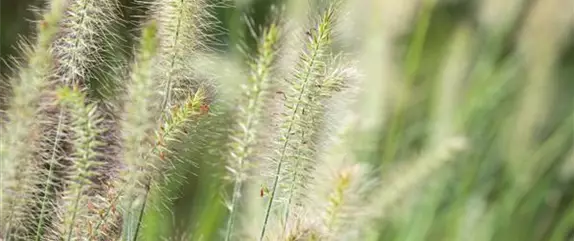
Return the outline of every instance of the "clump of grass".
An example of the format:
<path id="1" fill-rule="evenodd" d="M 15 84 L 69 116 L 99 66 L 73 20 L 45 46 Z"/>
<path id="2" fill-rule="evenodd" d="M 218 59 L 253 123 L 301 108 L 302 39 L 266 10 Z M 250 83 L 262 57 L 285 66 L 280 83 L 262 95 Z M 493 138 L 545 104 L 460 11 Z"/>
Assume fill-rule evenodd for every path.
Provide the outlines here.
<path id="1" fill-rule="evenodd" d="M 486 0 L 475 15 L 443 14 L 453 8 L 474 9 L 459 1 L 378 1 L 326 0 L 268 4 L 271 22 L 257 22 L 244 1 L 235 8 L 226 1 L 188 0 L 154 0 L 133 2 L 145 16 L 125 25 L 127 9 L 114 0 L 48 0 L 32 43 L 23 45 L 23 60 L 10 82 L 6 110 L 2 112 L 0 151 L 0 235 L 2 240 L 408 240 L 561 240 L 570 238 L 574 201 L 569 187 L 572 183 L 573 109 L 568 71 L 568 35 L 574 20 L 569 1 L 555 0 L 532 2 L 514 1 L 508 5 Z M 247 30 L 257 41 L 254 49 L 245 48 L 244 59 L 214 50 L 220 30 L 218 6 L 231 19 L 240 15 L 249 21 Z M 136 45 L 124 58 L 122 27 L 139 26 Z"/>

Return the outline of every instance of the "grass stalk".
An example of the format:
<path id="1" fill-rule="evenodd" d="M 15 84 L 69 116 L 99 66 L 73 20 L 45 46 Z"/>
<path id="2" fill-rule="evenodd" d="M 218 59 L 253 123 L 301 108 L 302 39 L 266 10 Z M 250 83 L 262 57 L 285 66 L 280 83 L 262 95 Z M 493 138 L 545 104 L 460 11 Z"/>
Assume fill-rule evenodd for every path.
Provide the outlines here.
<path id="1" fill-rule="evenodd" d="M 243 106 L 240 107 L 240 120 L 237 124 L 236 132 L 238 136 L 233 138 L 235 141 L 231 144 L 232 148 L 230 158 L 230 168 L 234 170 L 233 173 L 234 186 L 227 225 L 225 240 L 230 240 L 233 230 L 235 219 L 237 213 L 236 209 L 240 199 L 243 181 L 246 170 L 245 163 L 251 156 L 253 146 L 256 145 L 256 141 L 259 136 L 258 131 L 258 124 L 260 121 L 264 98 L 268 88 L 271 69 L 275 58 L 275 50 L 278 38 L 278 27 L 272 24 L 263 34 L 263 40 L 259 47 L 258 55 L 251 70 L 251 74 L 248 81 L 250 85 L 245 87 L 246 91 L 245 95 L 246 99 Z"/>
<path id="2" fill-rule="evenodd" d="M 92 104 L 86 104 L 85 96 L 77 89 L 61 88 L 58 92 L 58 100 L 70 113 L 72 122 L 70 128 L 73 132 L 74 151 L 72 154 L 72 164 L 67 172 L 68 176 L 64 183 L 65 185 L 63 193 L 62 204 L 58 207 L 59 217 L 58 223 L 55 227 L 60 234 L 67 236 L 67 241 L 77 239 L 84 236 L 85 228 L 94 218 L 90 213 L 89 206 L 91 206 L 90 196 L 85 193 L 92 189 L 97 189 L 97 185 L 90 179 L 99 173 L 94 169 L 99 165 L 96 161 L 97 156 L 101 154 L 96 152 L 96 148 L 100 145 L 96 138 L 101 132 L 97 126 L 101 120 L 96 111 L 96 106 Z"/>
<path id="3" fill-rule="evenodd" d="M 332 28 L 337 4 L 332 4 L 322 15 L 316 29 L 310 31 L 310 36 L 306 44 L 307 52 L 301 53 L 300 61 L 301 73 L 296 73 L 293 77 L 293 84 L 291 87 L 295 91 L 294 96 L 287 96 L 288 102 L 293 100 L 293 103 L 287 104 L 292 111 L 288 115 L 285 121 L 286 126 L 284 127 L 280 144 L 279 155 L 277 159 L 277 166 L 273 174 L 272 188 L 269 200 L 266 209 L 260 235 L 259 240 L 264 240 L 269 218 L 272 211 L 273 202 L 276 197 L 279 181 L 284 163 L 287 158 L 288 147 L 291 142 L 292 134 L 296 127 L 298 132 L 304 132 L 299 124 L 300 113 L 305 104 L 304 96 L 312 96 L 319 93 L 308 93 L 311 83 L 316 80 L 318 74 L 317 71 L 322 68 L 322 58 L 330 42 Z"/>
<path id="4" fill-rule="evenodd" d="M 36 226 L 35 240 L 40 241 L 43 235 L 44 223 L 46 218 L 45 214 L 48 208 L 47 206 L 50 201 L 48 198 L 48 194 L 50 187 L 50 183 L 54 177 L 54 170 L 56 162 L 56 156 L 58 144 L 60 140 L 60 136 L 63 129 L 63 124 L 64 112 L 61 108 L 58 117 L 58 124 L 56 128 L 56 136 L 51 152 L 50 160 L 49 161 L 48 174 L 44 183 L 43 197 L 42 198 L 40 212 Z"/>
<path id="5" fill-rule="evenodd" d="M 35 185 L 29 180 L 33 175 L 27 176 L 33 167 L 30 159 L 30 150 L 27 146 L 27 142 L 32 140 L 35 116 L 38 109 L 41 92 L 47 83 L 46 79 L 53 65 L 51 50 L 51 44 L 59 29 L 58 24 L 64 16 L 65 0 L 56 0 L 51 2 L 49 9 L 44 13 L 43 18 L 38 24 L 38 31 L 35 45 L 30 47 L 26 50 L 27 66 L 22 68 L 13 86 L 13 94 L 8 111 L 6 112 L 8 121 L 3 128 L 6 132 L 1 139 L 0 148 L 0 169 L 2 170 L 0 178 L 0 220 L 3 224 L 1 230 L 7 240 L 10 240 L 11 227 L 20 225 L 13 215 L 18 211 L 12 199 L 19 192 L 26 190 L 28 185 Z"/>

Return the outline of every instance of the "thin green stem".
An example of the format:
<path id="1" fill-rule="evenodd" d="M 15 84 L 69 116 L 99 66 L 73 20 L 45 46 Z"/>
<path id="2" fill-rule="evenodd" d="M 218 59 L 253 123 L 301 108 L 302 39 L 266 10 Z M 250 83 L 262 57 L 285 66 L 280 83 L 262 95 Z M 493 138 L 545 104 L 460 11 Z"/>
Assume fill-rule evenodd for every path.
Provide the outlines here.
<path id="1" fill-rule="evenodd" d="M 171 57 L 170 64 L 170 69 L 168 70 L 167 83 L 165 89 L 165 97 L 162 102 L 161 109 L 159 110 L 163 112 L 166 109 L 169 104 L 171 97 L 173 77 L 173 73 L 177 54 L 177 48 L 176 48 L 179 37 L 181 25 L 181 18 L 178 18 L 177 26 L 175 32 L 175 36 L 173 40 L 173 45 L 174 51 Z M 183 7 L 179 9 L 180 13 L 179 16 L 181 16 L 183 11 Z M 181 0 L 182 5 L 184 1 L 185 0 Z"/>
<path id="2" fill-rule="evenodd" d="M 291 182 L 290 190 L 288 198 L 287 204 L 284 215 L 285 220 L 284 221 L 283 227 L 283 231 L 286 231 L 287 224 L 289 220 L 290 209 L 292 201 L 294 194 L 294 190 L 296 185 L 297 177 L 296 171 L 293 175 Z M 297 170 L 299 166 L 299 162 L 297 162 L 296 170 Z"/>
<path id="3" fill-rule="evenodd" d="M 233 194 L 227 225 L 227 229 L 225 237 L 226 241 L 230 240 L 236 215 L 236 210 L 241 194 L 241 190 L 243 183 L 243 179 L 242 174 L 246 171 L 244 165 L 245 161 L 249 158 L 249 150 L 257 141 L 253 139 L 257 137 L 256 123 L 260 115 L 260 109 L 263 104 L 261 98 L 266 88 L 265 84 L 268 79 L 269 72 L 274 59 L 274 45 L 276 44 L 278 31 L 276 25 L 272 24 L 265 32 L 263 36 L 263 40 L 259 48 L 259 56 L 255 63 L 256 68 L 252 69 L 249 81 L 253 85 L 248 87 L 246 93 L 248 99 L 244 102 L 248 106 L 247 110 L 240 109 L 243 115 L 246 116 L 245 126 L 240 126 L 241 141 L 237 143 L 240 146 L 233 151 L 237 150 L 236 157 L 232 156 L 231 161 L 238 164 L 238 169 L 235 175 Z"/>
<path id="4" fill-rule="evenodd" d="M 115 206 L 120 197 L 123 193 L 124 190 L 123 189 L 118 192 L 118 193 L 111 202 L 108 208 L 107 207 L 105 213 L 103 216 L 94 227 L 95 227 L 94 230 L 98 230 L 99 228 L 105 221 L 109 216 L 112 210 Z"/>
<path id="5" fill-rule="evenodd" d="M 237 206 L 237 204 L 239 200 L 241 189 L 243 182 L 236 182 L 234 186 L 233 194 L 230 213 L 227 224 L 227 233 L 226 231 L 225 241 L 229 241 L 230 240 L 234 224 L 235 217 L 237 212 L 235 210 Z"/>
<path id="6" fill-rule="evenodd" d="M 9 121 L 5 127 L 9 132 L 5 135 L 0 144 L 0 155 L 4 158 L 0 158 L 0 165 L 2 169 L 0 173 L 0 199 L 0 211 L 2 222 L 6 223 L 3 237 L 7 240 L 10 240 L 12 234 L 11 230 L 15 214 L 17 207 L 12 206 L 13 202 L 12 198 L 5 196 L 5 191 L 12 189 L 14 184 L 16 186 L 15 191 L 20 192 L 26 192 L 23 187 L 30 177 L 21 175 L 26 175 L 29 169 L 35 170 L 30 162 L 29 153 L 29 148 L 26 146 L 28 142 L 24 141 L 32 133 L 34 122 L 34 116 L 37 110 L 37 105 L 41 95 L 40 92 L 45 83 L 45 77 L 53 66 L 52 57 L 50 50 L 52 42 L 58 31 L 58 23 L 62 19 L 65 6 L 65 1 L 61 0 L 51 1 L 50 9 L 43 15 L 43 19 L 38 26 L 38 32 L 35 45 L 31 46 L 31 51 L 26 53 L 28 58 L 26 67 L 23 67 L 18 75 L 19 82 L 12 86 L 13 98 L 10 104 L 10 108 L 6 112 Z M 10 210 L 7 217 L 1 213 L 7 208 L 11 209 Z M 6 152 L 7 146 L 12 150 Z"/>
<path id="7" fill-rule="evenodd" d="M 53 168 L 55 161 L 56 156 L 57 148 L 59 141 L 60 134 L 62 130 L 62 121 L 64 112 L 63 109 L 60 109 L 59 118 L 56 134 L 55 141 L 52 148 L 50 161 L 48 175 L 44 184 L 45 186 L 43 194 L 44 194 L 41 203 L 40 215 L 37 226 L 35 240 L 40 241 L 43 230 L 44 220 L 45 218 L 46 204 L 48 201 L 48 191 L 50 187 L 50 182 L 52 178 L 53 172 Z"/>
<path id="8" fill-rule="evenodd" d="M 72 217 L 69 228 L 68 229 L 68 234 L 67 241 L 71 241 L 72 239 L 72 235 L 74 227 L 75 221 L 77 214 L 78 207 L 80 199 L 82 195 L 82 193 L 81 186 L 76 189 L 80 189 L 81 190 L 77 190 L 77 193 L 74 204 L 73 209 Z"/>
<path id="9" fill-rule="evenodd" d="M 283 231 L 286 231 L 287 224 L 289 220 L 290 209 L 293 197 L 294 197 L 296 182 L 297 184 L 297 179 L 299 172 L 298 172 L 300 168 L 301 164 L 301 162 L 299 158 L 299 155 L 295 155 L 296 159 L 295 160 L 296 165 L 295 166 L 291 182 L 291 186 L 290 186 L 288 199 L 287 204 L 285 211 L 284 218 L 285 218 L 283 226 Z M 302 138 L 304 138 L 304 133 L 302 133 Z"/>
<path id="10" fill-rule="evenodd" d="M 225 239 L 226 241 L 230 240 L 231 235 L 233 228 L 235 216 L 236 214 L 235 209 L 239 201 L 241 193 L 242 181 L 238 177 L 234 184 L 234 187 L 230 213 L 227 224 L 226 238 Z M 239 160 L 239 173 L 241 173 L 246 156 L 242 154 Z M 247 120 L 247 125 L 246 130 L 251 130 L 253 123 L 253 117 L 250 115 Z M 245 143 L 249 137 L 249 133 L 245 132 L 243 138 L 243 142 Z M 242 153 L 246 153 L 249 145 L 244 145 L 242 148 Z M 255 101 L 257 103 L 260 94 L 256 94 Z M 255 110 L 250 110 L 251 112 Z"/>
<path id="11" fill-rule="evenodd" d="M 149 195 L 151 179 L 149 179 L 147 184 L 146 187 L 146 191 L 143 197 L 143 201 L 142 206 L 139 213 L 138 217 L 138 221 L 136 225 L 136 229 L 134 233 L 133 240 L 133 241 L 137 241 L 138 234 L 140 229 L 144 214 L 147 202 L 148 195 Z"/>
<path id="12" fill-rule="evenodd" d="M 12 209 L 11 211 L 10 209 L 9 219 L 6 228 L 6 232 L 4 236 L 6 236 L 3 238 L 7 241 L 10 241 L 11 239 L 11 234 L 10 230 L 11 228 L 12 220 L 14 213 L 14 209 Z"/>
<path id="13" fill-rule="evenodd" d="M 295 119 L 299 110 L 302 100 L 305 91 L 311 75 L 312 69 L 315 63 L 321 44 L 316 44 L 306 73 L 303 84 L 300 91 L 299 95 L 290 119 L 286 134 L 284 137 L 285 139 L 282 147 L 280 156 L 277 167 L 275 171 L 274 176 L 273 186 L 270 198 L 265 212 L 265 216 L 259 240 L 262 241 L 265 235 L 266 228 L 271 211 L 272 206 L 276 193 L 280 174 L 285 157 L 286 152 L 288 144 L 290 140 L 290 134 L 292 130 L 295 123 Z"/>

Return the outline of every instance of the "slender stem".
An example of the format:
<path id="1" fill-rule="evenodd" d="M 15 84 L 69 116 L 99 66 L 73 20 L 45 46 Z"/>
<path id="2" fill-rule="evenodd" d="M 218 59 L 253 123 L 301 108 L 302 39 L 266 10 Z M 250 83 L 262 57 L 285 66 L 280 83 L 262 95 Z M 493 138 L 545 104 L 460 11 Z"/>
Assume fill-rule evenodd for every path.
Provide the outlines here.
<path id="1" fill-rule="evenodd" d="M 68 229 L 69 233 L 68 234 L 67 241 L 73 240 L 72 239 L 72 235 L 74 227 L 74 225 L 77 213 L 78 206 L 82 195 L 82 186 L 81 186 L 76 189 L 81 189 L 77 191 L 77 193 L 74 204 L 73 208 L 72 219 L 70 223 L 70 225 Z"/>
<path id="2" fill-rule="evenodd" d="M 135 232 L 133 237 L 133 241 L 136 241 L 138 236 L 139 231 L 141 226 L 141 223 L 143 219 L 144 213 L 146 206 L 148 196 L 150 188 L 151 180 L 148 180 L 148 182 L 146 186 L 146 191 L 143 197 L 143 201 L 142 206 L 139 213 L 138 220 Z"/>
<path id="3" fill-rule="evenodd" d="M 290 190 L 287 204 L 284 215 L 285 219 L 283 226 L 283 230 L 285 231 L 289 220 L 290 209 L 292 201 L 294 194 L 295 185 L 297 178 L 297 173 L 295 172 L 294 171 L 293 176 L 291 182 Z M 296 169 L 296 171 L 299 167 L 300 162 L 297 162 Z"/>
<path id="4" fill-rule="evenodd" d="M 290 134 L 295 123 L 295 118 L 301 104 L 303 95 L 305 91 L 311 75 L 312 69 L 314 65 L 321 45 L 320 44 L 316 44 L 306 73 L 303 84 L 300 91 L 295 107 L 291 116 L 290 122 L 285 136 L 285 140 L 282 147 L 281 153 L 275 173 L 271 195 L 265 212 L 265 216 L 264 221 L 259 240 L 262 241 L 265 235 L 266 228 L 270 214 L 272 205 L 276 194 L 279 178 L 282 167 L 284 161 L 287 148 L 288 144 L 290 140 Z"/>
<path id="5" fill-rule="evenodd" d="M 173 40 L 173 45 L 174 51 L 171 57 L 170 66 L 170 68 L 168 72 L 167 81 L 165 92 L 165 97 L 162 103 L 160 111 L 162 111 L 162 112 L 166 109 L 169 104 L 171 97 L 173 77 L 173 73 L 177 54 L 177 48 L 176 48 L 179 37 L 181 25 L 181 18 L 178 18 L 177 26 L 175 32 L 175 36 Z M 180 13 L 179 15 L 180 17 L 183 11 L 183 8 L 179 8 Z M 185 0 L 180 0 L 182 4 Z"/>
<path id="6" fill-rule="evenodd" d="M 167 83 L 165 89 L 165 96 L 161 103 L 160 110 L 161 114 L 159 118 L 159 123 L 163 123 L 165 119 L 169 119 L 168 115 L 170 111 L 166 111 L 170 101 L 171 97 L 172 88 L 173 80 L 173 73 L 176 60 L 177 52 L 177 48 L 176 48 L 179 37 L 181 25 L 181 18 L 178 18 L 175 32 L 175 36 L 173 40 L 173 47 L 174 51 L 171 56 L 170 65 L 167 75 Z M 148 195 L 150 190 L 150 186 L 153 180 L 150 176 L 147 182 L 145 192 L 143 196 L 143 203 L 138 216 L 138 220 L 135 232 L 133 237 L 133 241 L 137 241 L 138 234 L 140 229 L 144 214 L 147 202 Z M 179 17 L 184 9 L 180 8 L 179 11 L 180 12 Z M 179 1 L 183 4 L 184 0 Z"/>
<path id="7" fill-rule="evenodd" d="M 232 201 L 231 206 L 230 215 L 228 219 L 227 226 L 227 230 L 226 234 L 225 241 L 229 241 L 231 237 L 231 234 L 233 229 L 234 221 L 236 214 L 236 213 L 235 209 L 239 200 L 242 185 L 243 181 L 237 181 L 234 186 Z"/>
<path id="8" fill-rule="evenodd" d="M 52 177 L 53 173 L 53 168 L 55 161 L 56 153 L 60 135 L 62 127 L 62 121 L 64 112 L 63 109 L 60 109 L 59 119 L 55 138 L 51 154 L 48 176 L 46 179 L 44 191 L 43 193 L 44 195 L 41 202 L 41 206 L 40 215 L 37 226 L 36 232 L 36 236 L 35 240 L 40 241 L 44 222 L 45 214 L 44 214 L 46 207 L 48 192 L 49 187 L 50 189 L 50 181 Z"/>
<path id="9" fill-rule="evenodd" d="M 59 119 L 58 122 L 57 131 L 54 144 L 53 145 L 52 152 L 50 160 L 48 177 L 47 177 L 45 186 L 40 215 L 36 232 L 36 236 L 35 240 L 39 241 L 42 232 L 43 227 L 42 226 L 44 222 L 44 214 L 46 206 L 47 198 L 47 193 L 50 186 L 49 183 L 51 179 L 53 172 L 53 166 L 55 161 L 56 153 L 57 145 L 58 147 L 59 138 L 62 126 L 62 121 L 64 110 L 60 109 Z M 83 13 L 79 20 L 80 25 L 83 23 L 86 16 L 87 10 L 86 12 L 87 6 L 89 1 L 84 1 L 81 12 Z M 80 37 L 76 38 L 75 37 L 74 46 L 73 50 L 77 50 L 79 45 Z M 76 58 L 76 54 L 72 54 L 73 62 Z M 74 83 L 74 79 L 72 77 L 72 83 Z M 74 217 L 75 219 L 75 212 Z"/>
<path id="10" fill-rule="evenodd" d="M 285 211 L 284 217 L 285 217 L 283 228 L 283 231 L 286 231 L 287 224 L 289 220 L 290 209 L 293 197 L 295 192 L 295 188 L 298 175 L 301 164 L 301 162 L 299 158 L 299 155 L 295 155 L 295 160 L 296 164 L 294 170 L 289 191 L 289 195 L 287 205 Z M 301 134 L 302 140 L 304 137 L 304 133 Z"/>
<path id="11" fill-rule="evenodd" d="M 237 177 L 235 181 L 231 206 L 230 215 L 228 219 L 226 235 L 225 241 L 231 240 L 230 239 L 233 228 L 235 216 L 236 214 L 235 209 L 239 201 L 241 193 L 242 182 L 241 177 Z M 246 158 L 246 154 L 242 154 L 239 159 L 239 173 L 243 172 L 242 171 L 244 162 Z M 246 130 L 250 130 L 254 124 L 253 117 L 250 115 L 248 115 Z M 243 136 L 243 143 L 247 143 L 250 134 L 246 131 Z M 241 153 L 246 153 L 249 146 L 247 145 L 243 145 Z M 256 104 L 259 99 L 259 92 L 257 93 L 254 100 Z M 250 110 L 251 114 L 254 110 Z"/>
<path id="12" fill-rule="evenodd" d="M 109 216 L 113 207 L 114 207 L 122 194 L 124 190 L 123 189 L 118 192 L 118 193 L 111 202 L 104 215 L 98 222 L 95 226 L 94 230 L 98 230 L 99 228 L 105 221 Z"/>
<path id="13" fill-rule="evenodd" d="M 276 29 L 274 24 L 264 33 L 263 41 L 259 48 L 259 59 L 255 62 L 256 66 L 252 71 L 249 81 L 253 85 L 246 91 L 247 99 L 246 104 L 248 108 L 245 110 L 241 109 L 247 120 L 244 128 L 240 128 L 241 140 L 237 149 L 238 158 L 232 157 L 231 161 L 238 163 L 238 169 L 235 175 L 233 195 L 229 214 L 225 241 L 230 241 L 236 214 L 236 210 L 241 194 L 241 188 L 244 182 L 242 175 L 245 172 L 244 163 L 249 156 L 249 148 L 257 142 L 251 136 L 256 136 L 257 132 L 255 126 L 260 113 L 261 98 L 264 91 L 268 73 L 274 57 L 273 48 L 276 41 Z"/>
<path id="14" fill-rule="evenodd" d="M 7 224 L 6 231 L 6 233 L 4 238 L 6 241 L 10 241 L 12 236 L 10 235 L 11 233 L 10 231 L 12 222 L 11 221 L 12 217 L 13 219 L 14 213 L 14 209 L 12 209 L 11 211 L 10 209 L 9 220 Z"/>

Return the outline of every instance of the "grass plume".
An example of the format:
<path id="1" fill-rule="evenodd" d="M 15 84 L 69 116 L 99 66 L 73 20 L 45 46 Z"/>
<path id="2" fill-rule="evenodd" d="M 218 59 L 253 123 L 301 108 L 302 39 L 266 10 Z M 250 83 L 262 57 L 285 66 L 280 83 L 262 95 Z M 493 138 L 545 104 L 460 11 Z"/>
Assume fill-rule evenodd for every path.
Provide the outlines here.
<path id="1" fill-rule="evenodd" d="M 313 135 L 314 123 L 310 123 L 305 118 L 310 116 L 313 117 L 314 112 L 320 113 L 321 109 L 314 109 L 312 105 L 318 103 L 313 98 L 319 97 L 323 94 L 321 74 L 325 66 L 326 56 L 328 56 L 329 46 L 332 36 L 332 31 L 336 16 L 337 7 L 337 3 L 331 3 L 321 15 L 317 22 L 317 27 L 309 30 L 306 34 L 304 51 L 300 52 L 299 58 L 296 68 L 290 77 L 286 78 L 287 84 L 287 88 L 285 92 L 285 107 L 286 113 L 281 113 L 282 117 L 281 122 L 281 133 L 277 145 L 276 156 L 272 157 L 276 167 L 272 173 L 269 200 L 265 212 L 265 217 L 263 223 L 259 240 L 264 240 L 269 218 L 273 210 L 274 202 L 279 193 L 279 182 L 285 172 L 284 168 L 287 164 L 297 166 L 297 159 L 313 159 L 313 153 L 297 153 L 296 145 L 305 145 L 311 143 L 305 139 Z M 295 177 L 301 174 L 295 173 L 299 171 L 296 167 L 292 172 Z"/>
<path id="2" fill-rule="evenodd" d="M 233 228 L 242 190 L 242 185 L 246 178 L 248 168 L 253 157 L 253 149 L 261 135 L 259 132 L 264 102 L 269 91 L 270 79 L 272 75 L 272 69 L 275 58 L 279 31 L 277 25 L 271 25 L 264 33 L 257 54 L 250 70 L 251 74 L 248 80 L 248 85 L 244 86 L 245 96 L 243 104 L 239 106 L 238 116 L 239 120 L 236 123 L 236 127 L 231 137 L 232 141 L 230 145 L 229 169 L 233 177 L 234 185 L 231 202 L 229 208 L 228 226 L 225 239 L 229 240 L 233 232 Z"/>
<path id="3" fill-rule="evenodd" d="M 98 129 L 98 122 L 101 121 L 97 111 L 97 106 L 93 104 L 86 105 L 86 97 L 77 89 L 72 89 L 65 87 L 57 92 L 58 100 L 70 112 L 71 120 L 70 128 L 73 132 L 71 139 L 74 144 L 73 151 L 70 157 L 72 165 L 65 172 L 68 176 L 64 178 L 64 184 L 66 187 L 61 199 L 58 203 L 58 217 L 54 229 L 56 237 L 65 237 L 66 240 L 78 240 L 84 237 L 90 237 L 94 236 L 92 228 L 99 219 L 99 215 L 95 207 L 99 201 L 98 195 L 90 194 L 96 192 L 100 186 L 91 179 L 97 174 L 96 167 L 101 163 L 96 160 L 98 154 L 95 149 L 103 143 L 98 143 L 97 136 L 103 131 Z M 95 230 L 96 233 L 101 230 Z"/>

